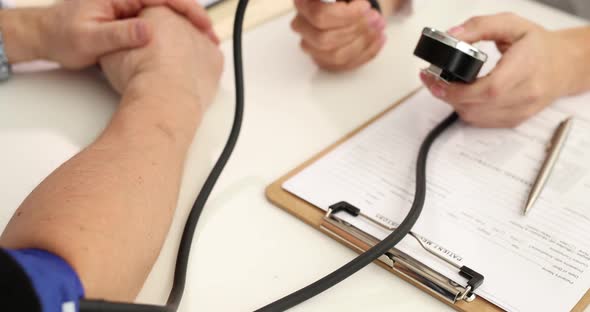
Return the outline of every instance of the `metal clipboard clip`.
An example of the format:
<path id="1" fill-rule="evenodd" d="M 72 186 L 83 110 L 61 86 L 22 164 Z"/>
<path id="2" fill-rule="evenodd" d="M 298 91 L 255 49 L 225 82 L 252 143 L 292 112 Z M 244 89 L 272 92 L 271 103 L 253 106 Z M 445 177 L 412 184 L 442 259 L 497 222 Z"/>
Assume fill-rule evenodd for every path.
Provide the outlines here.
<path id="1" fill-rule="evenodd" d="M 472 302 L 476 297 L 474 291 L 484 282 L 484 276 L 465 266 L 460 266 L 430 249 L 424 243 L 424 238 L 410 231 L 410 236 L 414 238 L 426 251 L 458 270 L 459 275 L 467 279 L 467 286 L 463 287 L 445 276 L 437 272 L 401 251 L 394 248 L 378 259 L 394 271 L 420 285 L 431 293 L 453 304 L 461 301 Z M 360 217 L 384 229 L 391 231 L 395 229 L 387 226 L 375 219 L 362 213 L 361 210 L 346 202 L 340 202 L 330 207 L 324 217 L 320 228 L 336 237 L 341 241 L 362 252 L 377 244 L 379 240 L 335 215 L 340 212 L 345 212 L 354 217 Z"/>

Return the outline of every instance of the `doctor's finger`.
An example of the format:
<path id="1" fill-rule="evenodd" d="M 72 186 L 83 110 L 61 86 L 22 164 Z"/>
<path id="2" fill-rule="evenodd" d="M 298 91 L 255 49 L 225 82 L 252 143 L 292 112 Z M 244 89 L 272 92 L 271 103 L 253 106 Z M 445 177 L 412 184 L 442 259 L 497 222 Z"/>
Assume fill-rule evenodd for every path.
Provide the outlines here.
<path id="1" fill-rule="evenodd" d="M 310 24 L 319 29 L 329 29 L 341 27 L 353 24 L 357 22 L 364 17 L 369 15 L 375 10 L 372 10 L 369 2 L 365 0 L 357 0 L 350 2 L 343 2 L 339 1 L 335 3 L 326 4 L 318 0 L 295 0 L 295 5 L 298 11 Z"/>
<path id="2" fill-rule="evenodd" d="M 501 97 L 508 98 L 516 96 L 511 93 L 520 84 L 529 79 L 534 75 L 533 70 L 533 66 L 525 66 L 531 62 L 527 53 L 522 53 L 522 49 L 509 49 L 495 66 L 491 72 L 487 75 L 477 79 L 473 84 L 450 83 L 443 91 L 440 98 L 447 101 L 459 103 L 480 102 L 493 102 Z"/>
<path id="3" fill-rule="evenodd" d="M 356 68 L 374 59 L 379 53 L 384 46 L 387 40 L 386 34 L 381 33 L 377 39 L 373 41 L 371 45 L 366 49 L 357 57 L 342 70 L 348 70 Z"/>
<path id="4" fill-rule="evenodd" d="M 456 111 L 464 122 L 477 127 L 488 128 L 513 128 L 518 126 L 523 122 L 527 120 L 539 111 L 526 107 L 510 106 L 498 107 L 489 107 L 474 105 L 470 109 L 464 110 L 457 107 Z"/>
<path id="5" fill-rule="evenodd" d="M 528 81 L 523 81 L 512 89 L 508 90 L 500 97 L 494 101 L 479 103 L 468 103 L 452 104 L 455 110 L 460 113 L 463 119 L 477 126 L 514 127 L 525 121 L 545 108 L 548 104 L 552 102 L 551 99 L 531 96 L 528 86 L 532 82 Z"/>
<path id="6" fill-rule="evenodd" d="M 429 88 L 433 95 L 449 103 L 479 103 L 492 102 L 496 100 L 504 94 L 526 79 L 527 73 L 518 64 L 518 59 L 503 58 L 497 65 L 492 72 L 470 84 L 456 83 L 446 84 L 442 82 L 436 82 L 430 85 Z"/>
<path id="7" fill-rule="evenodd" d="M 365 50 L 378 38 L 379 34 L 375 33 L 360 36 L 347 45 L 338 48 L 334 50 L 327 51 L 318 49 L 310 45 L 305 41 L 302 42 L 302 48 L 307 52 L 313 56 L 316 61 L 320 61 L 323 64 L 331 64 L 337 66 L 344 66 L 349 63 L 355 58 L 361 55 L 364 50 Z"/>
<path id="8" fill-rule="evenodd" d="M 511 43 L 520 40 L 529 30 L 540 27 L 512 13 L 499 13 L 499 14 L 484 16 L 479 16 L 471 18 L 461 25 L 450 29 L 449 33 L 459 39 L 471 43 L 487 40 L 503 43 Z"/>
<path id="9" fill-rule="evenodd" d="M 507 116 L 511 112 L 506 109 L 499 110 L 479 109 L 474 109 L 466 111 L 456 109 L 456 111 L 462 121 L 470 125 L 475 127 L 486 128 L 508 128 L 512 126 L 512 124 Z"/>
<path id="10" fill-rule="evenodd" d="M 302 16 L 298 15 L 293 21 L 291 25 L 294 31 L 300 34 L 303 39 L 309 44 L 321 50 L 333 50 L 339 47 L 350 43 L 360 36 L 365 35 L 368 29 L 368 25 L 363 22 L 358 22 L 354 24 L 340 28 L 336 28 L 332 30 L 321 30 L 316 28 L 305 20 Z"/>

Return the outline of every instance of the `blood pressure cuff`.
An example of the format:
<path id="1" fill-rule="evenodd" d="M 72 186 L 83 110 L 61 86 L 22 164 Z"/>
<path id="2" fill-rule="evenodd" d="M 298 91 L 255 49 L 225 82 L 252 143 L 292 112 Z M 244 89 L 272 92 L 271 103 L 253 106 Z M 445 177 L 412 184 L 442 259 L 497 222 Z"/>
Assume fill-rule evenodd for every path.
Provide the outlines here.
<path id="1" fill-rule="evenodd" d="M 78 302 L 83 297 L 84 291 L 80 279 L 68 263 L 59 257 L 48 252 L 34 249 L 20 250 L 9 250 L 0 248 L 0 311 L 53 312 L 78 312 Z"/>

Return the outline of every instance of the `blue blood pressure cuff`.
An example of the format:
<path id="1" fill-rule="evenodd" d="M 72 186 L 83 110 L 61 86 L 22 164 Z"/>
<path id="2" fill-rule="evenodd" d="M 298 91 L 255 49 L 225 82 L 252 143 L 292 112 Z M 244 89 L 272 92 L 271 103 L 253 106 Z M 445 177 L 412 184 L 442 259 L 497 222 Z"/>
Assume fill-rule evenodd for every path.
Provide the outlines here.
<path id="1" fill-rule="evenodd" d="M 55 312 L 78 312 L 78 301 L 83 297 L 84 291 L 79 277 L 67 262 L 57 256 L 45 251 L 33 249 L 21 250 L 9 250 L 0 248 L 0 311 Z"/>
<path id="2" fill-rule="evenodd" d="M 0 31 L 0 81 L 7 80 L 11 77 L 12 73 L 11 65 L 10 64 L 5 53 L 3 40 L 1 30 Z"/>
<path id="3" fill-rule="evenodd" d="M 0 81 L 6 80 L 11 77 L 12 73 L 11 65 L 10 64 L 7 58 L 6 52 L 5 52 L 1 29 L 0 30 Z M 3 1 L 1 0 L 0 1 L 0 11 L 4 6 Z"/>

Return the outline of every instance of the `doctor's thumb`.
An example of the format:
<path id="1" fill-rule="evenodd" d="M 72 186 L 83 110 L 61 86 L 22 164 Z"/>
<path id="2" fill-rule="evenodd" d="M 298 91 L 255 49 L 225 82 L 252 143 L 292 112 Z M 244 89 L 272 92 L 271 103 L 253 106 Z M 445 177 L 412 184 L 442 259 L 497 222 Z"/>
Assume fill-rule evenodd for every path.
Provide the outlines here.
<path id="1" fill-rule="evenodd" d="M 495 15 L 479 16 L 473 17 L 460 25 L 449 29 L 448 33 L 460 40 L 470 43 L 475 43 L 481 41 L 491 41 L 508 43 L 512 43 L 520 39 L 530 28 L 528 23 L 520 17 L 512 13 L 500 13 Z"/>

